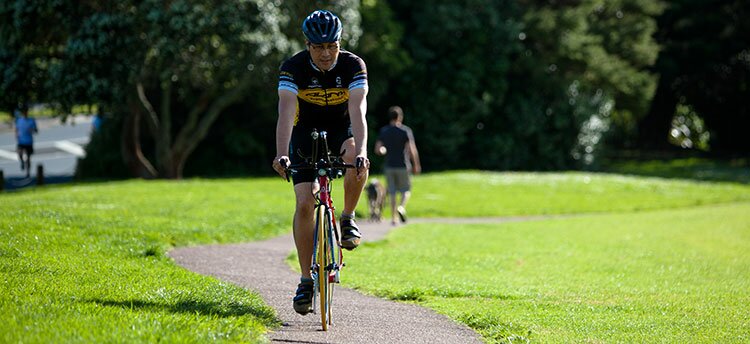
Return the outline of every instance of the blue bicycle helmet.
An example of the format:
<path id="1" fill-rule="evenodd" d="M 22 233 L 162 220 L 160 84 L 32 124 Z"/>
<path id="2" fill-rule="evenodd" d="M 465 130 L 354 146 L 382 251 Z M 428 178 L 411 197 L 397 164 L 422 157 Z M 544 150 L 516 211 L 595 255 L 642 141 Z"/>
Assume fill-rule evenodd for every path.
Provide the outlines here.
<path id="1" fill-rule="evenodd" d="M 342 25 L 340 20 L 337 16 L 330 12 L 325 10 L 316 10 L 309 15 L 304 21 L 302 25 L 302 31 L 309 42 L 315 44 L 336 42 L 340 39 L 342 31 Z"/>

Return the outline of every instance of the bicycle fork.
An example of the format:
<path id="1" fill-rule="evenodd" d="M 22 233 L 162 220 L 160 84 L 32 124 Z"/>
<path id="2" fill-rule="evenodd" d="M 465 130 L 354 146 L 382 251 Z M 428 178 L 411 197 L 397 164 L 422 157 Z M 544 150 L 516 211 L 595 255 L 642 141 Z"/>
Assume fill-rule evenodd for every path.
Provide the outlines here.
<path id="1" fill-rule="evenodd" d="M 341 248 L 337 224 L 335 220 L 333 208 L 322 204 L 317 207 L 325 207 L 325 219 L 318 219 L 318 221 L 322 220 L 327 222 L 328 234 L 325 238 L 319 238 L 317 230 L 314 234 L 313 246 L 314 245 L 311 268 L 311 275 L 316 281 L 320 266 L 318 263 L 318 255 L 325 254 L 317 249 L 319 240 L 327 240 L 327 245 L 328 253 L 331 258 L 331 262 L 323 270 L 328 276 L 329 282 L 334 283 L 340 283 L 340 270 L 345 265 L 343 262 L 343 254 Z"/>

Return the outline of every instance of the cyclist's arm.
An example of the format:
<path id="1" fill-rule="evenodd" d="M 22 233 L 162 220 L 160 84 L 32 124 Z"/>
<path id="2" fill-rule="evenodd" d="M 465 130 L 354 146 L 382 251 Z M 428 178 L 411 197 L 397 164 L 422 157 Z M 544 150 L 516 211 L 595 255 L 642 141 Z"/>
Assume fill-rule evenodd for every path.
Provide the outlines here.
<path id="1" fill-rule="evenodd" d="M 285 177 L 285 172 L 283 171 L 283 167 L 278 164 L 278 160 L 283 157 L 287 157 L 289 153 L 289 146 L 297 105 L 297 97 L 293 92 L 283 89 L 278 91 L 279 98 L 278 109 L 278 116 L 276 132 L 276 158 L 274 159 L 273 166 L 274 170 L 282 176 Z"/>
<path id="2" fill-rule="evenodd" d="M 358 88 L 350 90 L 348 109 L 350 117 L 355 144 L 356 157 L 367 157 L 367 123 L 365 118 L 367 106 L 366 95 L 367 97 L 367 87 L 363 88 Z"/>

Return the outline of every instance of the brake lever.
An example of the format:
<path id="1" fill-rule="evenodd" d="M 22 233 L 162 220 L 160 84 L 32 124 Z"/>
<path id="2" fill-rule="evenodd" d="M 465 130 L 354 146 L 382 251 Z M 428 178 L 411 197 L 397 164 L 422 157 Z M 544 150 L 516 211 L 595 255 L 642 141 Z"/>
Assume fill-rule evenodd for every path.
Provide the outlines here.
<path id="1" fill-rule="evenodd" d="M 290 176 L 289 178 L 290 171 L 288 168 L 289 164 L 287 163 L 289 163 L 288 159 L 284 158 L 280 158 L 282 159 L 279 159 L 279 164 L 284 167 L 285 175 L 287 183 L 288 182 L 290 181 Z"/>
<path id="2" fill-rule="evenodd" d="M 358 169 L 365 167 L 365 159 L 362 157 L 357 157 L 355 163 L 355 165 L 358 172 L 360 170 Z"/>

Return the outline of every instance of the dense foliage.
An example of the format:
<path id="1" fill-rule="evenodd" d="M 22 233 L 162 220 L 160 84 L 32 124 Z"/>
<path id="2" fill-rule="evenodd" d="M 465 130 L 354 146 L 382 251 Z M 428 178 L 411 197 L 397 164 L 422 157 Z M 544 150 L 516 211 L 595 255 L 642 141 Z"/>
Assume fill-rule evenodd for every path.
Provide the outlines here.
<path id="1" fill-rule="evenodd" d="M 608 129 L 611 115 L 621 122 L 644 112 L 654 83 L 654 76 L 646 70 L 656 57 L 656 46 L 649 36 L 656 30 L 652 14 L 659 12 L 659 6 L 647 1 L 626 1 L 612 2 L 586 1 L 561 3 L 542 1 L 489 1 L 468 0 L 419 3 L 391 0 L 401 22 L 408 24 L 404 46 L 415 63 L 401 75 L 391 93 L 404 105 L 425 153 L 425 166 L 431 169 L 467 167 L 494 169 L 557 169 L 591 165 Z"/>
<path id="2" fill-rule="evenodd" d="M 654 68 L 661 77 L 648 114 L 641 123 L 638 142 L 642 148 L 665 147 L 667 134 L 676 143 L 683 147 L 707 150 L 715 154 L 747 156 L 750 146 L 745 132 L 750 125 L 750 108 L 746 98 L 750 91 L 750 22 L 746 19 L 750 11 L 750 2 L 742 0 L 716 0 L 710 1 L 677 0 L 669 2 L 669 6 L 658 18 L 659 30 L 656 37 L 662 48 Z"/>
<path id="3" fill-rule="evenodd" d="M 96 104 L 106 119 L 104 132 L 94 136 L 81 171 L 83 176 L 132 176 L 178 178 L 183 175 L 267 173 L 274 150 L 277 68 L 283 59 L 304 48 L 299 26 L 303 17 L 315 8 L 333 9 L 344 21 L 343 47 L 362 56 L 367 63 L 370 86 L 368 121 L 372 138 L 386 121 L 386 109 L 393 104 L 404 107 L 406 124 L 413 127 L 426 170 L 459 168 L 510 169 L 596 168 L 598 156 L 623 148 L 662 149 L 671 143 L 716 153 L 738 154 L 749 149 L 742 133 L 750 117 L 745 101 L 750 68 L 747 21 L 740 20 L 749 8 L 745 1 L 733 0 L 702 2 L 684 0 L 667 2 L 640 0 L 516 1 L 470 0 L 418 2 L 399 0 L 346 0 L 305 2 L 276 0 L 195 1 L 39 1 L 15 0 L 0 3 L 0 105 L 5 113 L 24 103 L 55 103 L 65 114 L 75 104 Z"/>

